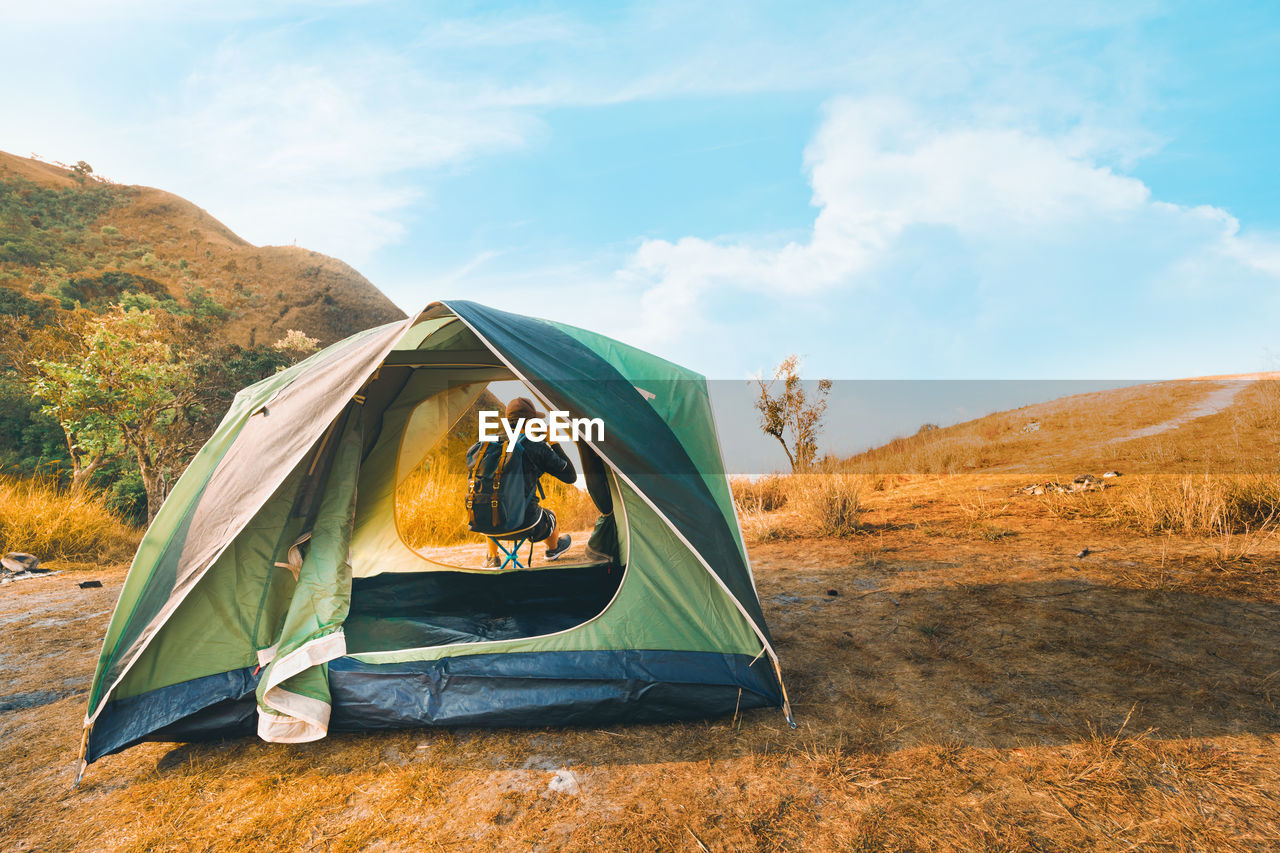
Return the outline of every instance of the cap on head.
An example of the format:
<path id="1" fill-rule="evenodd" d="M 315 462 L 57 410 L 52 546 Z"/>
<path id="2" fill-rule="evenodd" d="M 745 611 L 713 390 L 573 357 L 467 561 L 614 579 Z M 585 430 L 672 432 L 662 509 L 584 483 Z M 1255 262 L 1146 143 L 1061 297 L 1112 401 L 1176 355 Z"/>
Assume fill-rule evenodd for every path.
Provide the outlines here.
<path id="1" fill-rule="evenodd" d="M 533 402 L 529 399 L 525 397 L 517 397 L 509 402 L 506 408 L 506 418 L 510 421 L 517 421 L 522 419 L 545 418 L 545 414 L 541 412 L 537 411 Z"/>

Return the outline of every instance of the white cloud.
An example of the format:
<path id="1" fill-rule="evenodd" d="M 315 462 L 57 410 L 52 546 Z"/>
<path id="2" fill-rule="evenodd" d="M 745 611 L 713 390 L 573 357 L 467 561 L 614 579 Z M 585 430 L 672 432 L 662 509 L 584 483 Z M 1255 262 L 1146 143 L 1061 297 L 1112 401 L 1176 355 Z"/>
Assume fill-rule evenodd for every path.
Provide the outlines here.
<path id="1" fill-rule="evenodd" d="M 510 109 L 466 103 L 449 90 L 391 58 L 370 55 L 354 56 L 339 64 L 270 63 L 265 67 L 252 59 L 261 52 L 224 48 L 211 66 L 188 78 L 174 114 L 159 121 L 159 137 L 169 142 L 167 155 L 183 164 L 186 180 L 174 175 L 177 186 L 196 184 L 187 191 L 254 242 L 281 243 L 293 239 L 356 263 L 405 233 L 400 214 L 422 191 L 405 175 L 460 164 L 481 153 L 518 148 L 539 128 L 537 120 Z"/>
<path id="2" fill-rule="evenodd" d="M 164 3 L 148 0 L 95 3 L 84 0 L 24 5 L 7 38 L 0 35 L 0 66 L 14 72 L 41 64 L 55 33 L 63 58 L 42 72 L 40 84 L 15 91 L 0 147 L 64 159 L 85 156 L 112 177 L 163 186 L 190 197 L 255 242 L 299 241 L 358 264 L 406 232 L 405 208 L 432 183 L 418 172 L 465 166 L 478 157 L 519 147 L 542 133 L 539 110 L 645 100 L 747 93 L 846 90 L 929 92 L 942 101 L 994 80 L 1029 81 L 1021 93 L 1001 95 L 1001 104 L 1062 103 L 1064 112 L 1082 109 L 1072 94 L 1084 76 L 1074 65 L 1026 75 L 1037 46 L 1052 34 L 1115 28 L 1117 13 L 1108 6 L 1106 25 L 1083 12 L 959 10 L 927 1 L 913 13 L 885 13 L 837 6 L 779 20 L 766 4 L 665 2 L 559 12 L 492 11 L 440 19 L 438 8 L 349 0 Z M 1141 70 L 1125 60 L 1124 79 L 1141 79 Z"/>
<path id="3" fill-rule="evenodd" d="M 249 241 L 260 244 L 299 243 L 361 267 L 381 249 L 402 239 L 410 225 L 405 212 L 429 195 L 433 177 L 485 155 L 519 149 L 541 136 L 544 125 L 528 106 L 546 102 L 546 94 L 521 81 L 509 86 L 475 73 L 454 73 L 411 51 L 388 50 L 357 37 L 307 41 L 296 25 L 262 26 L 209 42 L 209 49 L 186 56 L 176 79 L 163 77 L 140 59 L 141 74 L 102 85 L 84 69 L 54 68 L 40 86 L 14 93 L 10 122 L 0 127 L 0 149 L 64 160 L 88 159 L 103 174 L 118 181 L 163 187 L 197 203 Z M 88 39 L 95 25 L 73 17 L 68 25 L 77 38 Z M 0 40 L 34 57 L 39 48 L 12 35 Z M 22 55 L 0 56 L 0 67 L 23 65 Z M 146 45 L 148 33 L 130 33 L 136 45 Z M 150 0 L 133 0 L 135 12 Z"/>
<path id="4" fill-rule="evenodd" d="M 1117 363 L 1165 368 L 1159 335 L 1178 335 L 1178 356 L 1189 358 L 1206 312 L 1241 316 L 1227 343 L 1202 348 L 1233 357 L 1255 343 L 1280 271 L 1280 238 L 1247 231 L 1221 208 L 1168 205 L 1126 172 L 1161 143 L 1143 124 L 1173 60 L 1137 26 L 1156 6 L 952 4 L 923 0 L 906 8 L 837 4 L 801 16 L 747 3 L 655 3 L 557 13 L 495 12 L 439 19 L 440 8 L 398 4 L 345 14 L 346 0 L 172 4 L 135 0 L 106 4 L 74 0 L 17 9 L 0 41 L 0 66 L 16 78 L 38 66 L 41 80 L 13 91 L 0 148 L 72 161 L 84 157 L 112 179 L 158 185 L 189 197 L 255 243 L 297 242 L 366 267 L 382 261 L 410 294 L 438 262 L 442 283 L 466 290 L 477 281 L 512 308 L 553 315 L 566 305 L 583 321 L 694 364 L 740 372 L 743 361 L 715 356 L 750 341 L 751 361 L 809 346 L 812 366 L 840 375 L 937 375 L 940 369 L 997 375 L 1008 373 L 1007 353 L 986 340 L 1028 337 L 1037 342 L 1016 368 Z M 878 93 L 887 97 L 833 101 L 804 156 L 816 212 L 804 237 L 713 237 L 714 229 L 681 238 L 643 241 L 618 273 L 616 246 L 574 247 L 583 261 L 539 249 L 560 237 L 550 215 L 528 251 L 492 239 L 459 246 L 478 263 L 378 251 L 409 235 L 414 211 L 441 172 L 466 169 L 478 158 L 527 146 L 545 133 L 539 113 L 623 102 L 781 93 L 815 99 L 831 92 Z M 1147 360 L 1118 358 L 1115 343 L 1081 351 L 1058 344 L 1102 317 L 1115 318 Z M 783 340 L 769 330 L 812 328 Z M 59 46 L 60 62 L 46 62 L 51 43 Z"/>
<path id="5" fill-rule="evenodd" d="M 1241 233 L 1239 223 L 1225 211 L 1211 206 L 1185 207 L 1152 199 L 1149 187 L 1102 164 L 1087 131 L 1052 136 L 1022 127 L 969 121 L 934 122 L 902 101 L 841 99 L 831 103 L 805 157 L 817 213 L 807 239 L 775 245 L 764 239 L 711 240 L 693 237 L 643 241 L 617 279 L 622 289 L 637 295 L 641 320 L 629 328 L 630 337 L 660 348 L 693 338 L 726 348 L 741 338 L 742 329 L 721 316 L 728 305 L 753 304 L 777 327 L 811 328 L 831 312 L 852 309 L 890 330 L 902 319 L 915 318 L 899 330 L 900 359 L 887 347 L 879 352 L 895 371 L 968 370 L 987 375 L 1010 375 L 1040 364 L 1084 365 L 1111 345 L 1074 357 L 1080 336 L 1122 327 L 1130 341 L 1149 337 L 1155 350 L 1127 361 L 1123 371 L 1160 370 L 1160 338 L 1198 337 L 1206 305 L 1255 317 L 1245 303 L 1273 304 L 1280 279 L 1280 242 Z M 1008 346 L 988 346 L 983 337 L 1001 335 L 1036 340 L 1033 353 L 1016 365 L 992 360 Z M 828 348 L 826 370 L 842 369 L 833 352 L 848 352 L 848 365 L 860 364 L 857 339 Z M 804 334 L 792 347 L 813 342 Z"/>

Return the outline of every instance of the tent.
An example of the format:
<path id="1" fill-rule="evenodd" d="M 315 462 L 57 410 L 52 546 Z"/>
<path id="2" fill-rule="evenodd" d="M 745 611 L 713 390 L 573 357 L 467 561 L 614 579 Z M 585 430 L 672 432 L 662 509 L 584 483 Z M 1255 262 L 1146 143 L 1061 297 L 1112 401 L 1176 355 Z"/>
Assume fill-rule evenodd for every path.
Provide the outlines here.
<path id="1" fill-rule="evenodd" d="M 411 318 L 358 333 L 240 392 L 221 424 L 181 477 L 142 540 L 110 621 L 90 694 L 80 766 L 145 740 L 192 741 L 253 733 L 270 742 L 306 742 L 330 731 L 442 725 L 561 725 L 701 718 L 757 707 L 781 706 L 790 719 L 778 661 L 763 617 L 727 482 L 704 377 L 590 331 L 459 301 L 434 304 Z M 396 488 L 493 381 L 519 380 L 546 408 L 605 421 L 604 437 L 589 444 L 603 463 L 616 528 L 612 560 L 498 571 L 449 565 L 408 546 L 397 531 Z"/>

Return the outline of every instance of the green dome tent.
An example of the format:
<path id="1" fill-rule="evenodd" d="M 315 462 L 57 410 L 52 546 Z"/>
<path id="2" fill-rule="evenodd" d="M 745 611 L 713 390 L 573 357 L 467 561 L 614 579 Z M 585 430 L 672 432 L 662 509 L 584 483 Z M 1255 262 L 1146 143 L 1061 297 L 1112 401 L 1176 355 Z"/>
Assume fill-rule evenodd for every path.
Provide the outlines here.
<path id="1" fill-rule="evenodd" d="M 778 663 L 762 614 L 729 491 L 704 378 L 652 355 L 584 330 L 462 302 L 434 303 L 415 317 L 354 335 L 239 393 L 228 414 L 177 484 L 142 540 L 109 625 L 89 698 L 81 758 L 87 763 L 146 740 L 188 741 L 253 733 L 271 742 L 306 742 L 330 731 L 433 725 L 549 725 L 702 718 L 754 707 L 787 706 Z M 590 444 L 603 462 L 616 517 L 615 561 L 501 571 L 465 569 L 435 561 L 404 543 L 395 524 L 395 489 L 493 381 L 521 380 L 547 408 L 605 421 L 605 435 Z"/>

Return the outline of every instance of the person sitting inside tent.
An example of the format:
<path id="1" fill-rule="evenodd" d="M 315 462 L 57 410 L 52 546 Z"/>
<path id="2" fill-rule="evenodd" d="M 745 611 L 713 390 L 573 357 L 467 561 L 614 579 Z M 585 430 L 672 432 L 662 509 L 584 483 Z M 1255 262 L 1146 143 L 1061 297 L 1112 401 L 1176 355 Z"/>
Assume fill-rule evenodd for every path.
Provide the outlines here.
<path id="1" fill-rule="evenodd" d="M 530 541 L 542 541 L 546 546 L 546 560 L 556 560 L 571 546 L 571 535 L 560 533 L 554 512 L 540 505 L 541 489 L 539 480 L 543 474 L 549 474 L 567 484 L 573 484 L 578 476 L 565 451 L 558 443 L 534 440 L 523 434 L 511 448 L 492 442 L 477 442 L 467 453 L 468 468 L 471 472 L 468 499 L 469 508 L 475 503 L 470 528 L 487 536 L 488 554 L 484 568 L 499 568 L 497 537 L 500 532 L 492 530 L 484 511 L 487 500 L 473 500 L 480 497 L 476 487 L 492 489 L 492 471 L 505 465 L 504 456 L 519 457 L 520 472 L 507 471 L 508 481 L 525 494 L 518 496 L 523 508 L 523 516 L 506 508 L 514 495 L 508 492 L 508 500 L 503 500 L 505 523 L 500 525 Z M 525 421 L 534 418 L 545 419 L 546 415 L 537 411 L 532 401 L 524 397 L 517 397 L 506 406 L 505 419 L 514 431 L 522 429 Z M 483 464 L 485 456 L 497 456 L 500 461 Z M 483 471 L 488 483 L 480 484 L 481 478 L 476 476 Z"/>

